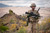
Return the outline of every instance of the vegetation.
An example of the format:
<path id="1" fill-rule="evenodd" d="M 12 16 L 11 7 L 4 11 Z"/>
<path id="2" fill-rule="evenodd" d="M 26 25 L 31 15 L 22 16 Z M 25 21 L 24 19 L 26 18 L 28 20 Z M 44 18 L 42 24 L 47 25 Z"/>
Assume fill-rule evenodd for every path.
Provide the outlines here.
<path id="1" fill-rule="evenodd" d="M 46 33 L 46 32 L 50 31 L 50 17 L 48 18 L 44 18 L 44 19 L 41 24 L 37 24 L 37 29 L 38 33 L 41 33 L 39 31 Z"/>
<path id="2" fill-rule="evenodd" d="M 11 19 L 10 22 L 12 24 L 14 24 L 15 23 L 13 19 Z"/>
<path id="3" fill-rule="evenodd" d="M 13 12 L 10 8 L 9 13 L 10 14 L 14 13 Z"/>
<path id="4" fill-rule="evenodd" d="M 23 27 L 21 26 L 19 30 L 18 29 L 18 33 L 27 33 L 27 30 Z"/>
<path id="5" fill-rule="evenodd" d="M 0 32 L 2 32 L 2 33 L 8 30 L 9 28 L 5 26 L 0 26 Z"/>

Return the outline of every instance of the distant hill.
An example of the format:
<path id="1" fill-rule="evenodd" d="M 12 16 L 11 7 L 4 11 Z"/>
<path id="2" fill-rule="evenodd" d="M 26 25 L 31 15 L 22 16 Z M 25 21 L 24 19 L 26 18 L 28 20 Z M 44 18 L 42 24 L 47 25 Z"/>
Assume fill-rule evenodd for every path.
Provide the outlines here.
<path id="1" fill-rule="evenodd" d="M 0 3 L 0 7 L 12 7 L 10 6 Z"/>

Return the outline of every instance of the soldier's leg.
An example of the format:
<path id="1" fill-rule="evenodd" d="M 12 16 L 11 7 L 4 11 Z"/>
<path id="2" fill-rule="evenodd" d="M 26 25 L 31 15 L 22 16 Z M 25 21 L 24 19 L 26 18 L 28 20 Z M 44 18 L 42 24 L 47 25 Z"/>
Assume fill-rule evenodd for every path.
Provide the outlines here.
<path id="1" fill-rule="evenodd" d="M 31 29 L 32 25 L 33 24 L 29 23 L 28 28 L 28 33 L 31 33 Z"/>
<path id="2" fill-rule="evenodd" d="M 36 23 L 33 23 L 33 33 L 36 33 Z"/>

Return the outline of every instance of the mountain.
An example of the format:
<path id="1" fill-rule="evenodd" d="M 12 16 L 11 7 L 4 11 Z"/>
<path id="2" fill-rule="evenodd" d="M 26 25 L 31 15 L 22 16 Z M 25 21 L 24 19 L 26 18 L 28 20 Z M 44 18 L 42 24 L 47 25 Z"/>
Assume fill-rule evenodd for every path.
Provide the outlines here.
<path id="1" fill-rule="evenodd" d="M 10 6 L 0 3 L 0 7 L 12 7 Z"/>

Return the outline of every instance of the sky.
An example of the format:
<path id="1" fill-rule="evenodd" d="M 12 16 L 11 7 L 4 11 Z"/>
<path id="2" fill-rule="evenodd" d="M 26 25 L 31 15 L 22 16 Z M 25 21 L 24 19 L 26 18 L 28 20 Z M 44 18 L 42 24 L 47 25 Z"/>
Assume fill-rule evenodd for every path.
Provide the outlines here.
<path id="1" fill-rule="evenodd" d="M 25 6 L 29 7 L 32 3 L 34 3 L 38 6 L 36 7 L 50 7 L 50 0 L 0 0 L 0 3 L 5 5 L 15 7 L 20 6 Z M 5 7 L 6 7 L 7 6 L 5 6 Z"/>

